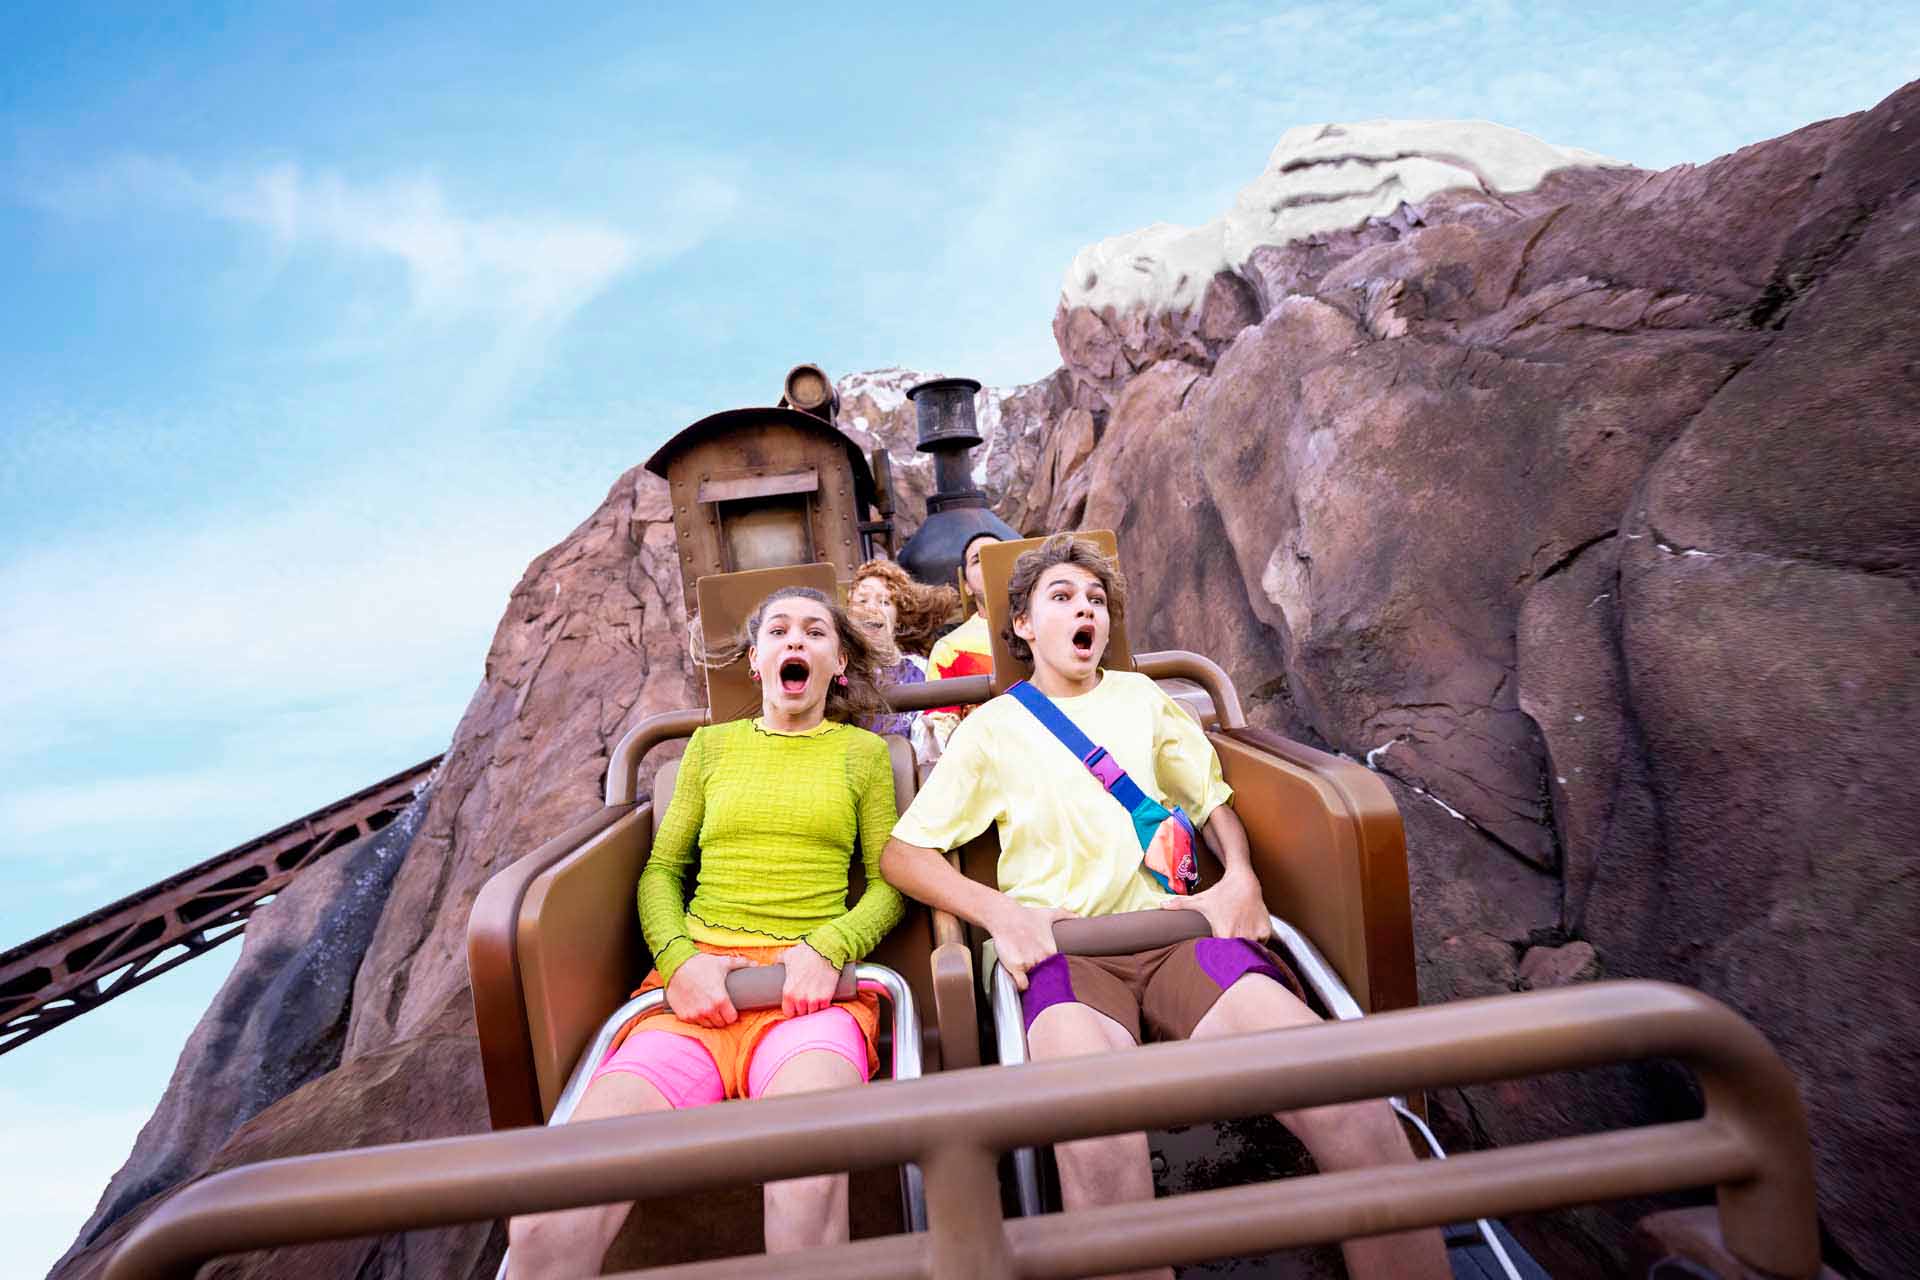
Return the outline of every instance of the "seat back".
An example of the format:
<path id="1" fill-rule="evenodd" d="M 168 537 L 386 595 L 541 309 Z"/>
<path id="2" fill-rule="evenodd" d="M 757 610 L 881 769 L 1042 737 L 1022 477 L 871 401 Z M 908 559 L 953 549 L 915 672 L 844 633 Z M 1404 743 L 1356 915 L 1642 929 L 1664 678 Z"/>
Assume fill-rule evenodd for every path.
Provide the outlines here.
<path id="1" fill-rule="evenodd" d="M 1366 1013 L 1418 1004 L 1404 830 L 1393 797 L 1379 777 L 1360 765 L 1255 728 L 1209 733 L 1234 796 L 1233 808 L 1247 830 L 1251 858 L 1270 910 L 1294 923 L 1321 950 Z"/>
<path id="2" fill-rule="evenodd" d="M 651 845 L 652 835 L 677 786 L 678 762 L 663 766 L 655 778 L 652 803 L 635 812 L 639 821 L 610 829 L 626 838 L 594 841 L 537 876 L 527 890 L 515 932 L 542 1119 L 549 1116 L 573 1066 L 603 1020 L 629 995 L 651 964 L 635 910 L 635 886 Z M 932 933 L 927 909 L 909 900 L 907 914 L 870 958 L 904 976 L 921 1008 L 932 1009 L 931 967 Z M 897 807 L 902 812 L 916 791 L 912 750 L 902 738 L 887 736 Z M 864 870 L 857 855 L 850 860 L 849 903 L 865 889 Z M 921 1047 L 924 1061 L 937 1062 L 937 1045 L 930 1040 Z M 923 1025 L 923 1037 L 934 1026 L 929 1019 Z"/>

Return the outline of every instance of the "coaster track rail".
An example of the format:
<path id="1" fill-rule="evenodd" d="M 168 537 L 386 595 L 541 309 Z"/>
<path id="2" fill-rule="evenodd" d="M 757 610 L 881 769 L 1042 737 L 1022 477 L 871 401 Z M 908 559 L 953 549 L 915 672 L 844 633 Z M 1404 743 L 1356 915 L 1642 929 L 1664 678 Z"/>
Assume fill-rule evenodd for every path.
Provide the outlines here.
<path id="1" fill-rule="evenodd" d="M 240 934 L 254 911 L 324 856 L 385 827 L 408 806 L 443 758 L 436 756 L 0 954 L 0 1055 L 92 1010 Z"/>

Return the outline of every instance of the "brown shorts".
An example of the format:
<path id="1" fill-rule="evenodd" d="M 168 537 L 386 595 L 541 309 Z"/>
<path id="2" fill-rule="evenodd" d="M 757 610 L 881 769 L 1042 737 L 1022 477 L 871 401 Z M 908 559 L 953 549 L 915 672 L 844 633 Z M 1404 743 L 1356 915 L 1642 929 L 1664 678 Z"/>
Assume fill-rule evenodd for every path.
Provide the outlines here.
<path id="1" fill-rule="evenodd" d="M 1139 1044 L 1143 1026 L 1152 1040 L 1184 1040 L 1232 983 L 1253 972 L 1269 977 L 1304 999 L 1301 986 L 1289 967 L 1260 944 L 1237 938 L 1201 938 L 1130 955 L 1106 956 L 1053 956 L 1031 969 L 1022 999 L 1024 1023 L 1028 1030 L 1041 1011 L 1059 1003 L 1083 1003 L 1119 1023 Z"/>

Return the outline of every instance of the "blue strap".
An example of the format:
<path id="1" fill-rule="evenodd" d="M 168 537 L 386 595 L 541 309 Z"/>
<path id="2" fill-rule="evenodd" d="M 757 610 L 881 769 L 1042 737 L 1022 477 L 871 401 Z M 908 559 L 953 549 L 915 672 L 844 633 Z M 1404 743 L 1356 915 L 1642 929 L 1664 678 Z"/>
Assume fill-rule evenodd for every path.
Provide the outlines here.
<path id="1" fill-rule="evenodd" d="M 1028 681 L 1021 680 L 1007 690 L 1088 769 L 1111 795 L 1131 814 L 1146 799 L 1146 795 L 1106 751 L 1092 742 L 1051 700 Z"/>

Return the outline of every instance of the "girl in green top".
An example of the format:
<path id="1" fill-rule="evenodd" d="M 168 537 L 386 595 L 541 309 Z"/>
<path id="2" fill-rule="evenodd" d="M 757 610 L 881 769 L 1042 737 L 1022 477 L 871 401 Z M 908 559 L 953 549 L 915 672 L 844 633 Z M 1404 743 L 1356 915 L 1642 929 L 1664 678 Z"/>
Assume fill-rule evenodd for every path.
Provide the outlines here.
<path id="1" fill-rule="evenodd" d="M 883 709 L 869 646 L 840 609 L 818 591 L 791 587 L 774 593 L 754 612 L 743 637 L 752 675 L 762 688 L 761 715 L 696 730 L 681 763 L 678 783 L 637 887 L 642 929 L 657 964 L 641 989 L 665 986 L 668 1009 L 640 1020 L 599 1065 L 573 1119 L 582 1120 L 859 1084 L 876 1065 L 877 1003 L 871 995 L 834 1003 L 839 970 L 870 951 L 903 914 L 903 898 L 880 874 L 879 859 L 896 817 L 891 761 L 884 741 L 849 722 Z M 628 1210 L 617 1204 L 517 1218 L 510 1227 L 512 1277 L 573 1274 L 598 1263 Z M 766 1248 L 772 1252 L 845 1241 L 848 1232 L 846 1175 L 827 1175 L 766 1185 Z M 725 977 L 735 967 L 778 962 L 787 966 L 782 1008 L 740 1013 L 726 996 Z M 849 862 L 857 843 L 868 887 L 852 910 L 846 906 Z M 691 902 L 684 897 L 684 872 L 697 860 L 699 874 Z"/>

